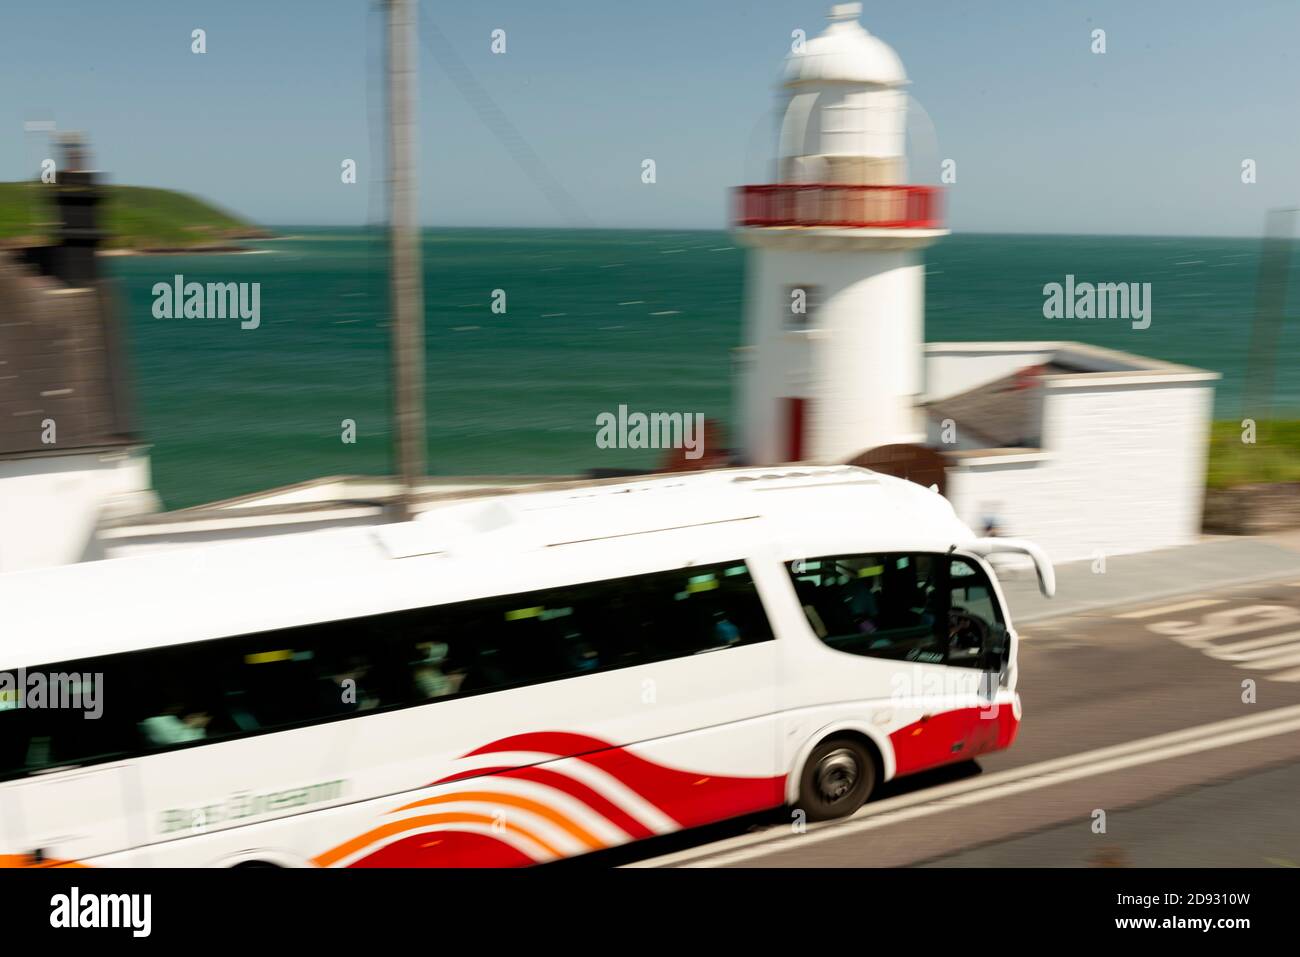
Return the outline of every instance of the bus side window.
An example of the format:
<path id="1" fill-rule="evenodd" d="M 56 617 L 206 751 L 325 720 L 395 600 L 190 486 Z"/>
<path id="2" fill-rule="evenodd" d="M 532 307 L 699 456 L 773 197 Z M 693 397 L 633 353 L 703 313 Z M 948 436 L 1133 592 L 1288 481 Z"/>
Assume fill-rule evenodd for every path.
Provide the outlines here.
<path id="1" fill-rule="evenodd" d="M 639 664 L 655 659 L 655 631 L 653 621 L 644 614 L 645 604 L 638 589 L 631 587 L 603 588 L 583 599 L 575 599 L 579 604 L 579 612 L 588 640 L 592 643 L 601 668 L 620 668 Z"/>
<path id="2" fill-rule="evenodd" d="M 233 730 L 223 724 L 224 712 L 211 649 L 202 645 L 191 645 L 142 652 L 129 656 L 128 660 L 134 671 L 132 697 L 135 713 L 133 717 L 139 743 L 146 751 L 211 739 Z"/>
<path id="3" fill-rule="evenodd" d="M 17 708 L 17 690 L 0 692 L 0 780 L 25 773 L 31 765 L 30 755 L 33 747 L 41 747 L 40 735 L 32 728 L 31 711 Z"/>
<path id="4" fill-rule="evenodd" d="M 132 749 L 131 737 L 123 723 L 124 713 L 119 702 L 126 700 L 120 670 L 111 668 L 113 659 L 99 659 L 65 662 L 26 669 L 27 686 L 19 687 L 16 672 L 6 672 L 10 679 L 0 684 L 0 779 L 119 757 Z"/>
<path id="5" fill-rule="evenodd" d="M 647 576 L 646 598 L 651 604 L 649 611 L 656 633 L 656 648 L 662 651 L 656 658 L 693 654 L 769 640 L 774 636 L 747 567 L 742 562 L 726 566 L 705 566 L 685 569 L 681 572 Z"/>
<path id="6" fill-rule="evenodd" d="M 989 655 L 1005 654 L 1004 622 L 990 583 L 982 569 L 975 562 L 959 557 L 954 557 L 949 560 L 948 575 L 950 597 L 948 621 L 948 664 L 968 667 L 984 667 L 989 664 Z"/>
<path id="7" fill-rule="evenodd" d="M 841 652 L 863 656 L 941 664 L 945 655 L 939 627 L 940 614 L 936 556 L 926 554 L 888 553 L 871 555 L 830 556 L 787 563 L 797 596 L 812 630 L 823 643 Z"/>
<path id="8" fill-rule="evenodd" d="M 773 639 L 773 633 L 745 561 L 738 560 L 518 594 L 219 638 L 47 666 L 41 670 L 92 674 L 83 687 L 107 701 L 102 720 L 83 720 L 82 711 L 22 708 L 0 680 L 0 778 L 22 776 L 48 769 L 162 751 L 426 703 L 463 694 L 480 693 L 569 678 Z"/>

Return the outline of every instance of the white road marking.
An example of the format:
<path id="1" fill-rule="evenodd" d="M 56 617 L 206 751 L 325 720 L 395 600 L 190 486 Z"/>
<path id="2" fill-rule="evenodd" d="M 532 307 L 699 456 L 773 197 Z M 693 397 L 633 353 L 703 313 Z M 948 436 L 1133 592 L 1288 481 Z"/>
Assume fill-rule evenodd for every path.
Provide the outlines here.
<path id="1" fill-rule="evenodd" d="M 1097 775 L 1300 730 L 1300 704 L 1190 728 L 953 783 L 869 804 L 847 819 L 808 825 L 805 834 L 791 834 L 784 826 L 759 833 L 742 835 L 709 845 L 629 864 L 633 867 L 658 867 L 676 865 L 699 867 L 722 866 L 931 815 Z"/>
<path id="2" fill-rule="evenodd" d="M 1247 660 L 1252 658 L 1263 657 L 1277 653 L 1277 649 L 1272 649 L 1262 652 L 1256 651 L 1252 654 L 1245 653 L 1255 649 L 1267 648 L 1267 646 L 1300 641 L 1300 631 L 1293 631 L 1263 637 L 1245 640 L 1226 645 L 1213 646 L 1214 657 L 1224 660 Z"/>
<path id="3" fill-rule="evenodd" d="M 1216 610 L 1203 616 L 1199 622 L 1172 619 L 1145 624 L 1148 631 L 1168 637 L 1213 659 L 1228 662 L 1241 669 L 1268 671 L 1300 665 L 1300 630 L 1291 630 L 1220 644 L 1223 639 L 1300 622 L 1300 610 L 1285 605 L 1257 604 Z M 1296 681 L 1289 670 L 1285 675 L 1265 675 L 1269 680 Z"/>
<path id="4" fill-rule="evenodd" d="M 1226 599 L 1198 599 L 1175 604 L 1152 608 L 1147 608 L 1114 616 L 1123 619 L 1139 619 L 1153 617 L 1157 615 L 1205 607 L 1224 603 Z"/>
<path id="5" fill-rule="evenodd" d="M 1291 646 L 1287 652 L 1260 660 L 1245 662 L 1237 665 L 1237 667 L 1254 670 L 1270 670 L 1283 667 L 1287 667 L 1300 665 L 1300 644 Z"/>

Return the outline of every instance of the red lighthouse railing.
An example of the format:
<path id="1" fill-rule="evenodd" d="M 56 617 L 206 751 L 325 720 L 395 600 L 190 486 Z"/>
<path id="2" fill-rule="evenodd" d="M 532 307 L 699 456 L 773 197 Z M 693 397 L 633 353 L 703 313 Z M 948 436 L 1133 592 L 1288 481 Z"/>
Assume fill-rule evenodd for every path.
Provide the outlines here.
<path id="1" fill-rule="evenodd" d="M 897 228 L 926 229 L 941 228 L 941 189 L 937 187 L 913 185 L 882 186 L 835 184 L 765 184 L 741 186 L 736 191 L 736 226 L 776 227 Z"/>

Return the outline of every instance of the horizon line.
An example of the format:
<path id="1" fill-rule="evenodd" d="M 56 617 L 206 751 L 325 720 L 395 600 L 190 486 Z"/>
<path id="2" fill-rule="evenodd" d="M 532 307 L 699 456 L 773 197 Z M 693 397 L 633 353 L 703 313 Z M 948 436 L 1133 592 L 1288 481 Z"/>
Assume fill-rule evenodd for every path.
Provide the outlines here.
<path id="1" fill-rule="evenodd" d="M 732 233 L 736 227 L 608 226 L 447 224 L 420 224 L 419 230 L 545 231 L 554 232 L 651 232 L 677 233 Z M 1250 240 L 1267 238 L 1263 231 L 1257 234 L 1165 233 L 1121 232 L 1072 232 L 1054 231 L 969 229 L 971 230 L 949 230 L 950 236 L 1044 237 L 1049 236 L 1068 238 L 1082 237 L 1152 239 L 1239 239 Z M 300 229 L 354 231 L 362 232 L 387 230 L 387 223 L 365 224 L 321 223 L 281 223 L 263 222 L 262 228 L 276 230 Z M 1292 241 L 1300 241 L 1297 235 Z"/>

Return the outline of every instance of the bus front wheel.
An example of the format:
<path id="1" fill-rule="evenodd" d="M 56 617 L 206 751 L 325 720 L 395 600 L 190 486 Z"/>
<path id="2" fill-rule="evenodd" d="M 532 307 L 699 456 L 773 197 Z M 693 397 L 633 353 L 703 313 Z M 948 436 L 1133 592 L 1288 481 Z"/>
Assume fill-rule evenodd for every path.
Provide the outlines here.
<path id="1" fill-rule="evenodd" d="M 814 749 L 805 763 L 801 775 L 797 808 L 804 811 L 808 820 L 817 821 L 843 817 L 851 814 L 861 807 L 874 787 L 876 776 L 875 762 L 865 745 L 851 738 L 835 738 L 823 742 Z"/>

